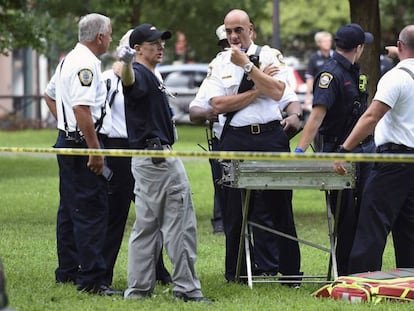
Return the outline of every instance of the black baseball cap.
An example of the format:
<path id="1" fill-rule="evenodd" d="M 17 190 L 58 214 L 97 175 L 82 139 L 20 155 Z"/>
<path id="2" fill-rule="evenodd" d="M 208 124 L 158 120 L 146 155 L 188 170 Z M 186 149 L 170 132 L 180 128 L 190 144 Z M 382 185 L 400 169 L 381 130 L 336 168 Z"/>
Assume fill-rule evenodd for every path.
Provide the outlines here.
<path id="1" fill-rule="evenodd" d="M 371 43 L 374 39 L 372 34 L 364 31 L 360 25 L 353 23 L 340 27 L 338 30 L 335 37 L 336 46 L 340 48 L 347 49 L 351 49 L 356 47 L 361 44 Z"/>
<path id="2" fill-rule="evenodd" d="M 150 24 L 141 24 L 134 29 L 130 36 L 129 43 L 130 47 L 133 48 L 136 44 L 140 45 L 144 42 L 149 42 L 157 40 L 161 38 L 161 39 L 165 40 L 170 39 L 172 35 L 170 31 L 166 30 L 164 31 L 160 31 L 154 26 Z"/>

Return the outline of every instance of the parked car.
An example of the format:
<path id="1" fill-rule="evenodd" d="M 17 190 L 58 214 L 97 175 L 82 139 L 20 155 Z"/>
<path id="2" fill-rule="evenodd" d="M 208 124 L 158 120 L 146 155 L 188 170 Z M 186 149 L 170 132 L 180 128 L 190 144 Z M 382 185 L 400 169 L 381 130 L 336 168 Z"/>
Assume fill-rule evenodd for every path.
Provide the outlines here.
<path id="1" fill-rule="evenodd" d="M 190 123 L 189 112 L 189 104 L 195 97 L 202 82 L 207 75 L 208 67 L 208 63 L 190 63 L 187 64 L 160 65 L 158 69 L 164 80 L 164 84 L 167 89 L 174 97 L 169 97 L 170 105 L 173 110 L 176 123 Z"/>
<path id="2" fill-rule="evenodd" d="M 158 69 L 164 80 L 164 85 L 174 97 L 169 97 L 170 104 L 174 114 L 174 118 L 177 124 L 184 123 L 191 123 L 189 116 L 189 105 L 195 97 L 202 82 L 207 75 L 208 67 L 208 63 L 191 63 L 187 64 L 160 65 Z M 299 97 L 299 100 L 303 106 L 306 90 L 306 86 L 303 75 L 306 68 L 298 65 L 293 65 L 292 78 L 291 83 Z"/>

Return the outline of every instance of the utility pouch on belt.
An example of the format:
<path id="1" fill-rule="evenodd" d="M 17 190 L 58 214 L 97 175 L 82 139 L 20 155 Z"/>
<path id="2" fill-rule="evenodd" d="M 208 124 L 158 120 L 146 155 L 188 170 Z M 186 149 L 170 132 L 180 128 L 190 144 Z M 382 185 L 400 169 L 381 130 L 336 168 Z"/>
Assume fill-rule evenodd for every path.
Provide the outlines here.
<path id="1" fill-rule="evenodd" d="M 156 137 L 154 138 L 148 139 L 146 140 L 147 146 L 147 150 L 163 150 L 163 147 L 159 138 L 160 137 Z M 165 158 L 161 158 L 153 157 L 151 159 L 153 164 L 157 164 L 161 163 L 165 161 Z"/>
<path id="2" fill-rule="evenodd" d="M 66 132 L 65 141 L 69 143 L 71 143 L 77 145 L 82 145 L 85 140 L 84 136 L 79 132 L 81 131 L 75 131 L 73 132 Z"/>

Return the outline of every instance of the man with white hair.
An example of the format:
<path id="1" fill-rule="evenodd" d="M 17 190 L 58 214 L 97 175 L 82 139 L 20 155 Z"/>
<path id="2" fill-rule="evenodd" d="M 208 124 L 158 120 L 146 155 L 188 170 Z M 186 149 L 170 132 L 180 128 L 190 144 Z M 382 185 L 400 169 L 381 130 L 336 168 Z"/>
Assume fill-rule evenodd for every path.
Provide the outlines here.
<path id="1" fill-rule="evenodd" d="M 108 222 L 107 175 L 103 176 L 105 169 L 104 156 L 100 155 L 79 156 L 75 155 L 58 155 L 60 186 L 60 202 L 57 217 L 57 248 L 59 265 L 55 272 L 56 283 L 76 283 L 78 291 L 104 295 L 121 294 L 108 287 L 104 279 L 107 267 L 103 255 L 103 248 Z M 48 85 L 45 93 L 46 101 L 51 112 L 56 118 L 59 132 L 55 148 L 85 148 L 102 149 L 104 136 L 108 134 L 111 127 L 111 115 L 106 103 L 106 89 L 101 70 L 101 62 L 98 57 L 106 52 L 112 40 L 112 30 L 110 18 L 100 14 L 92 13 L 81 18 L 79 22 L 78 43 L 58 65 L 55 73 Z"/>

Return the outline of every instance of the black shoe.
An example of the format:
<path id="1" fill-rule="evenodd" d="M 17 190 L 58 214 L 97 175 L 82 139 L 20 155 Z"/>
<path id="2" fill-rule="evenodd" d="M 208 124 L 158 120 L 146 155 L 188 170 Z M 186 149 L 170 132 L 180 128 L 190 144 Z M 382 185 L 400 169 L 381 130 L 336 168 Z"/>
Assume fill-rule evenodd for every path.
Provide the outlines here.
<path id="1" fill-rule="evenodd" d="M 99 295 L 106 296 L 120 295 L 121 296 L 123 295 L 123 291 L 115 290 L 110 287 L 106 285 L 101 285 L 96 291 L 95 293 Z"/>
<path id="2" fill-rule="evenodd" d="M 208 299 L 204 297 L 190 297 L 185 294 L 186 293 L 177 292 L 173 292 L 173 296 L 177 299 L 183 300 L 185 302 L 199 302 L 207 304 L 211 304 L 212 303 L 211 300 Z"/>
<path id="3" fill-rule="evenodd" d="M 299 272 L 294 276 L 284 275 L 279 278 L 279 280 L 283 281 L 281 283 L 282 285 L 287 286 L 291 288 L 299 289 L 301 286 L 301 284 L 303 272 Z"/>
<path id="4" fill-rule="evenodd" d="M 73 274 L 68 275 L 64 275 L 61 273 L 60 272 L 58 276 L 56 273 L 55 280 L 57 284 L 64 284 L 69 283 L 76 284 L 76 275 L 71 275 Z"/>
<path id="5" fill-rule="evenodd" d="M 217 225 L 215 226 L 214 226 L 213 230 L 213 234 L 218 235 L 219 235 L 224 233 L 224 229 L 222 225 Z"/>
<path id="6" fill-rule="evenodd" d="M 172 279 L 170 275 L 168 273 L 168 275 L 157 277 L 156 281 L 160 283 L 162 285 L 168 285 L 172 283 Z"/>
<path id="7" fill-rule="evenodd" d="M 5 278 L 3 266 L 1 260 L 0 263 L 0 309 L 3 310 L 8 304 L 8 298 L 6 292 Z"/>
<path id="8" fill-rule="evenodd" d="M 162 266 L 158 265 L 157 265 L 156 270 L 156 281 L 160 283 L 162 285 L 168 285 L 172 283 L 172 279 L 170 274 L 163 264 Z"/>
<path id="9" fill-rule="evenodd" d="M 256 271 L 253 275 L 253 276 L 267 278 L 275 278 L 277 276 L 278 272 L 270 271 Z"/>
<path id="10" fill-rule="evenodd" d="M 98 287 L 91 287 L 93 288 L 82 287 L 84 288 L 78 287 L 78 291 L 83 292 L 105 296 L 123 295 L 123 291 L 121 291 L 115 290 L 106 285 L 101 285 Z"/>

